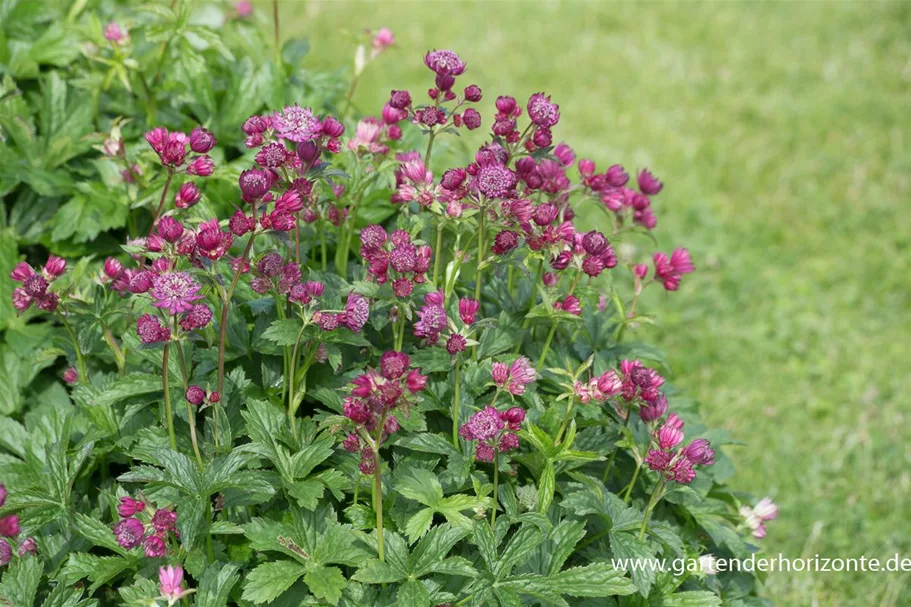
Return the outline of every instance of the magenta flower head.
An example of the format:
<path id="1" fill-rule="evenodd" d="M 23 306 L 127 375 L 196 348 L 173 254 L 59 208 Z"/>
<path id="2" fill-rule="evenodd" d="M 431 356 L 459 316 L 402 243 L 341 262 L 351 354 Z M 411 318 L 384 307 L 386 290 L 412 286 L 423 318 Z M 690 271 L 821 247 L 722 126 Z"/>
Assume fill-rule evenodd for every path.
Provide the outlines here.
<path id="1" fill-rule="evenodd" d="M 348 327 L 351 331 L 359 332 L 363 329 L 367 322 L 369 317 L 369 302 L 362 296 L 355 293 L 350 293 L 347 298 L 343 324 Z"/>
<path id="2" fill-rule="evenodd" d="M 159 343 L 170 339 L 170 329 L 162 325 L 158 318 L 149 314 L 145 314 L 137 319 L 137 333 L 142 343 L 147 344 Z"/>
<path id="3" fill-rule="evenodd" d="M 374 48 L 378 53 L 395 44 L 395 37 L 393 32 L 387 28 L 381 28 L 376 34 L 372 40 L 371 43 Z"/>
<path id="4" fill-rule="evenodd" d="M 271 187 L 272 183 L 272 179 L 267 171 L 256 169 L 250 169 L 245 171 L 241 172 L 239 179 L 239 186 L 241 190 L 244 201 L 252 203 L 266 195 Z"/>
<path id="5" fill-rule="evenodd" d="M 542 93 L 536 93 L 530 97 L 527 105 L 527 109 L 529 117 L 534 124 L 540 127 L 550 128 L 558 123 L 560 117 L 558 105 L 551 103 L 550 98 Z"/>
<path id="6" fill-rule="evenodd" d="M 403 376 L 410 366 L 410 358 L 405 353 L 393 351 L 388 351 L 383 354 L 380 359 L 380 367 L 383 377 L 390 380 L 398 379 Z"/>
<path id="7" fill-rule="evenodd" d="M 426 54 L 424 59 L 425 65 L 439 76 L 457 76 L 463 74 L 467 66 L 461 60 L 457 54 L 449 50 L 435 50 Z"/>
<path id="8" fill-rule="evenodd" d="M 322 127 L 320 120 L 314 116 L 311 108 L 302 108 L 296 104 L 292 106 L 287 106 L 280 112 L 276 112 L 272 118 L 272 124 L 278 136 L 298 143 L 313 140 L 319 137 Z"/>
<path id="9" fill-rule="evenodd" d="M 13 514 L 0 518 L 0 536 L 7 537 L 14 537 L 19 534 L 19 520 L 18 515 Z"/>
<path id="10" fill-rule="evenodd" d="M 575 154 L 571 147 L 564 143 L 560 143 L 553 149 L 553 154 L 565 167 L 571 166 L 575 160 Z"/>
<path id="11" fill-rule="evenodd" d="M 216 144 L 216 140 L 213 134 L 203 127 L 197 127 L 191 132 L 189 140 L 190 147 L 194 152 L 202 154 L 208 153 Z"/>
<path id="12" fill-rule="evenodd" d="M 466 101 L 471 102 L 479 102 L 482 98 L 482 92 L 479 86 L 473 84 L 465 88 L 463 95 Z"/>
<path id="13" fill-rule="evenodd" d="M 205 401 L 206 393 L 200 386 L 192 385 L 186 389 L 186 400 L 191 404 L 197 406 L 201 405 Z"/>
<path id="14" fill-rule="evenodd" d="M 0 507 L 4 506 L 8 495 L 8 491 L 5 486 L 1 482 L 0 484 Z"/>
<path id="15" fill-rule="evenodd" d="M 467 340 L 461 335 L 457 333 L 453 333 L 448 338 L 445 346 L 447 351 L 451 355 L 455 355 L 465 350 L 467 346 Z"/>
<path id="16" fill-rule="evenodd" d="M 474 299 L 468 298 L 461 298 L 459 301 L 459 315 L 463 323 L 467 325 L 475 323 L 476 315 L 480 307 L 480 302 Z"/>
<path id="17" fill-rule="evenodd" d="M 184 228 L 180 222 L 170 216 L 164 216 L 159 221 L 157 230 L 160 237 L 169 243 L 176 243 L 184 233 Z"/>
<path id="18" fill-rule="evenodd" d="M 105 39 L 117 45 L 125 44 L 129 39 L 128 34 L 122 29 L 118 23 L 114 22 L 110 22 L 104 26 L 103 34 Z"/>
<path id="19" fill-rule="evenodd" d="M 406 382 L 405 382 L 407 390 L 412 393 L 416 393 L 422 391 L 425 387 L 428 379 L 426 375 L 422 375 L 417 369 L 412 369 L 406 378 Z"/>
<path id="20" fill-rule="evenodd" d="M 0 566 L 4 566 L 8 564 L 12 557 L 12 549 L 9 543 L 5 539 L 0 539 Z"/>
<path id="21" fill-rule="evenodd" d="M 637 179 L 639 188 L 642 193 L 648 195 L 657 195 L 662 190 L 663 186 L 662 182 L 655 177 L 648 169 L 642 169 L 639 173 Z"/>
<path id="22" fill-rule="evenodd" d="M 515 432 L 519 430 L 521 423 L 525 417 L 525 412 L 521 408 L 515 407 L 505 412 L 500 412 L 491 406 L 487 406 L 473 415 L 459 430 L 460 437 L 469 441 L 477 441 L 475 454 L 478 461 L 493 462 L 497 454 L 513 450 L 519 446 L 518 437 Z"/>
<path id="23" fill-rule="evenodd" d="M 146 536 L 142 543 L 145 555 L 150 558 L 159 558 L 164 556 L 166 552 L 166 544 L 164 540 L 161 536 L 155 534 Z"/>
<path id="24" fill-rule="evenodd" d="M 155 307 L 167 309 L 173 315 L 189 311 L 192 307 L 194 301 L 202 299 L 202 295 L 199 294 L 200 286 L 187 272 L 165 272 L 154 278 L 152 288 L 149 293 L 156 302 L 152 303 Z"/>
<path id="25" fill-rule="evenodd" d="M 207 155 L 197 157 L 189 163 L 187 170 L 187 174 L 205 177 L 212 175 L 215 167 L 214 161 Z"/>
<path id="26" fill-rule="evenodd" d="M 37 543 L 33 537 L 27 537 L 20 545 L 18 551 L 19 556 L 23 557 L 26 555 L 36 555 L 38 550 Z"/>
<path id="27" fill-rule="evenodd" d="M 654 401 L 642 405 L 639 410 L 639 415 L 643 422 L 649 423 L 658 420 L 666 413 L 668 406 L 667 398 L 660 394 Z"/>
<path id="28" fill-rule="evenodd" d="M 613 165 L 607 170 L 606 175 L 607 182 L 611 187 L 618 188 L 625 186 L 629 179 L 629 175 L 625 170 L 622 165 L 616 164 Z"/>
<path id="29" fill-rule="evenodd" d="M 198 330 L 205 327 L 212 321 L 212 313 L 210 308 L 203 304 L 195 304 L 191 308 L 180 321 L 180 327 L 186 331 Z"/>
<path id="30" fill-rule="evenodd" d="M 490 250 L 497 255 L 504 255 L 515 249 L 518 245 L 519 241 L 519 236 L 516 232 L 509 230 L 505 230 L 498 232 L 494 238 L 494 242 Z"/>
<path id="31" fill-rule="evenodd" d="M 477 188 L 486 198 L 506 198 L 511 194 L 517 183 L 517 176 L 512 170 L 498 163 L 492 163 L 479 167 L 476 178 Z"/>
<path id="32" fill-rule="evenodd" d="M 125 496 L 120 498 L 117 510 L 118 514 L 123 518 L 129 518 L 145 510 L 145 503 L 128 496 Z"/>
<path id="33" fill-rule="evenodd" d="M 321 131 L 323 135 L 334 138 L 339 138 L 345 133 L 345 126 L 339 120 L 332 116 L 328 116 L 321 122 Z"/>
<path id="34" fill-rule="evenodd" d="M 70 385 L 76 384 L 79 380 L 79 375 L 78 370 L 74 367 L 70 367 L 63 373 L 63 378 L 66 383 Z"/>
<path id="35" fill-rule="evenodd" d="M 655 266 L 655 278 L 661 282 L 667 291 L 676 291 L 679 287 L 682 276 L 691 273 L 696 269 L 686 248 L 676 248 L 669 259 L 664 253 L 659 252 L 654 254 L 653 258 Z"/>
<path id="36" fill-rule="evenodd" d="M 169 566 L 159 568 L 159 579 L 161 595 L 172 605 L 178 601 L 187 593 L 181 588 L 183 580 L 183 568 L 180 566 Z"/>
<path id="37" fill-rule="evenodd" d="M 694 464 L 702 465 L 706 466 L 714 464 L 714 451 L 711 447 L 709 441 L 705 439 L 696 439 L 682 450 L 683 455 Z"/>
<path id="38" fill-rule="evenodd" d="M 59 257 L 50 255 L 43 269 L 45 276 L 48 281 L 51 281 L 60 276 L 66 271 L 66 261 Z"/>
<path id="39" fill-rule="evenodd" d="M 431 343 L 436 343 L 441 333 L 447 328 L 448 320 L 445 308 L 443 306 L 443 298 L 439 292 L 425 294 L 423 307 L 418 312 L 419 320 L 413 326 L 415 336 L 424 338 Z"/>
<path id="40" fill-rule="evenodd" d="M 683 439 L 683 431 L 673 425 L 666 424 L 657 431 L 657 438 L 659 446 L 662 450 L 668 450 L 678 445 Z"/>
<path id="41" fill-rule="evenodd" d="M 124 518 L 114 525 L 113 531 L 117 542 L 122 547 L 129 550 L 138 546 L 141 542 L 145 532 L 145 528 L 141 521 L 135 518 Z"/>
<path id="42" fill-rule="evenodd" d="M 182 184 L 178 192 L 175 197 L 175 205 L 177 208 L 186 209 L 196 204 L 200 199 L 200 193 L 198 188 L 193 182 L 187 182 Z"/>

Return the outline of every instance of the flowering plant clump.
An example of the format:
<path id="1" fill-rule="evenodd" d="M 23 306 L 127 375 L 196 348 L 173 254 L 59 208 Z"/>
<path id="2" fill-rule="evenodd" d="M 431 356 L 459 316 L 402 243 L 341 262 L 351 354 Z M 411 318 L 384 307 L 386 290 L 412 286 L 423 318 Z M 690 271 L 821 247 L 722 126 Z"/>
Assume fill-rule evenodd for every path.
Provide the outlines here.
<path id="1" fill-rule="evenodd" d="M 452 49 L 426 52 L 427 98 L 399 89 L 375 103 L 378 116 L 358 116 L 351 99 L 358 77 L 396 38 L 383 28 L 359 46 L 351 89 L 340 105 L 301 94 L 271 109 L 252 101 L 227 117 L 193 113 L 202 125 L 156 113 L 143 137 L 113 139 L 99 153 L 125 162 L 121 180 L 105 186 L 136 194 L 129 221 L 113 228 L 120 247 L 92 258 L 65 246 L 69 259 L 27 250 L 27 260 L 10 259 L 8 296 L 16 325 L 43 337 L 33 344 L 37 368 L 14 378 L 24 395 L 11 396 L 0 420 L 0 597 L 12 604 L 259 605 L 513 605 L 760 604 L 757 579 L 703 568 L 687 575 L 613 568 L 612 558 L 687 558 L 699 563 L 750 553 L 778 512 L 770 498 L 755 502 L 724 485 L 734 469 L 723 451 L 727 435 L 703 427 L 694 406 L 672 389 L 660 354 L 634 339 L 646 317 L 636 310 L 644 290 L 654 283 L 676 292 L 696 267 L 686 249 L 649 254 L 643 234 L 656 227 L 656 197 L 665 187 L 648 169 L 638 171 L 636 189 L 619 163 L 602 173 L 558 139 L 562 113 L 555 94 L 535 93 L 524 103 L 505 95 L 488 103 L 477 84 L 459 85 L 470 73 L 469 63 Z M 178 44 L 153 28 L 104 27 L 105 55 L 125 62 L 134 47 Z M 487 133 L 484 145 L 458 166 L 444 166 L 433 150 L 461 129 Z M 230 21 L 249 19 L 253 7 L 239 2 Z"/>

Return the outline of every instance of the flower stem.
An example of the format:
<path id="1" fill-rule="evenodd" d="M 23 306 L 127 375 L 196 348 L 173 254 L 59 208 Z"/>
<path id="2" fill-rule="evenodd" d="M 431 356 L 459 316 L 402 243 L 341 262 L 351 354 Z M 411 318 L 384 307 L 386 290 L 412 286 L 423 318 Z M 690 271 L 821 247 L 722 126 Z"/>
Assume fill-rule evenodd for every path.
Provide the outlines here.
<path id="1" fill-rule="evenodd" d="M 162 381 L 165 412 L 167 422 L 171 448 L 176 451 L 177 447 L 176 437 L 174 429 L 169 388 L 169 355 L 170 343 L 165 343 L 162 358 Z"/>
<path id="2" fill-rule="evenodd" d="M 435 287 L 438 285 L 439 271 L 440 271 L 442 254 L 443 228 L 443 223 L 442 218 L 439 218 L 437 222 L 437 230 L 436 245 L 433 253 L 435 257 L 434 261 L 433 278 L 433 283 Z"/>
<path id="3" fill-rule="evenodd" d="M 657 483 L 651 495 L 644 514 L 638 537 L 640 541 L 644 540 L 647 526 L 651 513 L 653 509 L 661 498 L 659 496 L 666 482 L 665 478 L 661 477 Z"/>
<path id="4" fill-rule="evenodd" d="M 632 490 L 635 484 L 642 466 L 641 462 L 637 464 L 635 469 L 634 474 L 626 490 L 625 494 L 623 498 L 625 503 L 629 502 Z"/>
<path id="5" fill-rule="evenodd" d="M 102 325 L 103 334 L 106 342 L 109 346 L 112 352 L 119 375 L 123 376 L 125 369 L 125 358 L 121 349 L 117 344 L 115 339 L 109 328 L 105 325 Z"/>
<path id="6" fill-rule="evenodd" d="M 558 322 L 554 319 L 552 322 L 550 331 L 546 339 L 541 356 L 540 357 L 536 368 L 540 370 L 542 368 L 545 361 L 558 326 Z"/>
<path id="7" fill-rule="evenodd" d="M 59 312 L 59 316 L 73 344 L 75 354 L 79 368 L 80 378 L 83 381 L 87 381 L 88 378 L 85 360 L 81 351 L 76 334 L 66 318 L 65 314 L 63 312 Z"/>
<path id="8" fill-rule="evenodd" d="M 374 462 L 375 466 L 374 473 L 374 478 L 375 502 L 378 549 L 378 556 L 380 561 L 384 561 L 383 513 L 383 502 L 379 443 L 377 442 L 374 448 Z M 383 424 L 380 424 L 379 432 L 382 434 Z M 385 415 L 382 421 L 385 422 Z"/>
<path id="9" fill-rule="evenodd" d="M 574 407 L 575 402 L 575 398 L 570 398 L 568 403 L 566 409 L 563 421 L 559 429 L 555 440 L 555 444 L 559 445 L 563 435 L 569 424 Z"/>
<path id="10" fill-rule="evenodd" d="M 195 415 L 196 417 L 196 412 L 190 402 L 186 401 L 188 416 L 188 421 L 190 428 L 192 445 L 197 462 L 201 469 L 204 465 L 199 448 L 198 444 Z M 183 386 L 185 393 L 189 385 L 188 382 L 188 372 L 182 348 L 178 341 L 176 347 L 180 369 L 183 381 Z M 175 332 L 176 334 L 177 321 L 176 316 L 174 319 Z"/>
<path id="11" fill-rule="evenodd" d="M 498 504 L 498 491 L 499 469 L 499 450 L 495 448 L 494 469 L 493 490 L 491 514 L 491 528 L 495 528 L 496 515 Z"/>
<path id="12" fill-rule="evenodd" d="M 162 192 L 158 206 L 154 215 L 152 224 L 153 230 L 162 212 L 166 198 L 168 192 L 173 178 L 173 168 L 169 167 L 168 168 L 167 178 Z"/>
<path id="13" fill-rule="evenodd" d="M 273 0 L 272 5 L 273 11 L 273 29 L 275 53 L 277 62 L 281 58 L 280 35 L 279 7 L 278 0 Z"/>
<path id="14" fill-rule="evenodd" d="M 483 270 L 481 265 L 483 260 L 486 220 L 486 212 L 483 205 L 480 210 L 479 229 L 478 233 L 476 282 L 475 289 L 475 299 L 481 303 L 482 281 Z"/>
<path id="15" fill-rule="evenodd" d="M 427 148 L 425 153 L 424 162 L 425 169 L 429 170 L 429 164 L 431 156 L 434 140 L 436 135 L 435 131 L 431 128 L 429 135 Z"/>
<path id="16" fill-rule="evenodd" d="M 218 373 L 217 378 L 217 386 L 219 394 L 223 396 L 224 386 L 225 346 L 230 302 L 242 272 L 250 253 L 256 235 L 255 231 L 250 237 L 248 241 L 231 283 L 224 296 L 219 329 Z M 217 444 L 217 429 L 216 431 L 216 446 Z"/>
<path id="17" fill-rule="evenodd" d="M 298 355 L 301 338 L 307 325 L 303 324 L 297 336 L 290 362 L 290 391 L 288 405 L 288 415 L 293 437 L 297 438 L 296 418 L 297 402 L 297 379 L 296 381 Z"/>
<path id="18" fill-rule="evenodd" d="M 615 459 L 617 452 L 620 448 L 615 448 L 608 460 L 604 472 L 602 476 L 602 484 L 606 483 L 608 477 Z M 623 428 L 627 428 L 629 424 L 631 416 L 631 412 L 627 410 L 627 415 L 624 423 Z"/>
<path id="19" fill-rule="evenodd" d="M 454 397 L 452 407 L 452 421 L 453 425 L 452 430 L 454 444 L 458 449 L 460 445 L 459 438 L 460 403 L 460 374 L 461 362 L 460 358 L 456 358 L 454 374 Z"/>
<path id="20" fill-rule="evenodd" d="M 360 486 L 360 472 L 359 470 L 355 472 L 354 489 L 352 503 L 353 506 L 357 506 L 358 502 Z"/>
<path id="21" fill-rule="evenodd" d="M 327 249 L 325 233 L 325 228 L 323 220 L 318 220 L 318 227 L 321 251 L 321 269 L 324 273 L 327 269 Z"/>

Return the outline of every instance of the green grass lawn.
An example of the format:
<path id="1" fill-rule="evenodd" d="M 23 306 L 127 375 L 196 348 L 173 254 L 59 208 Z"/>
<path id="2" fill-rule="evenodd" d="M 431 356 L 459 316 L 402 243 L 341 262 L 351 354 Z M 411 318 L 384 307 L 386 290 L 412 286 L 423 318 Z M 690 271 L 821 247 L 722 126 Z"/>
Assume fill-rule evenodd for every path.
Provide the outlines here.
<path id="1" fill-rule="evenodd" d="M 479 82 L 486 96 L 480 107 L 488 126 L 494 97 L 507 92 L 521 99 L 538 90 L 548 91 L 561 106 L 562 119 L 554 134 L 603 167 L 612 162 L 651 167 L 667 184 L 658 200 L 660 244 L 667 250 L 678 244 L 689 246 L 699 270 L 674 294 L 655 293 L 644 303 L 663 323 L 644 338 L 658 342 L 670 357 L 674 382 L 702 402 L 708 422 L 728 428 L 748 445 L 730 450 L 739 468 L 735 486 L 775 497 L 782 508 L 763 545 L 771 555 L 887 558 L 898 552 L 911 557 L 911 404 L 911 375 L 911 210 L 908 205 L 911 162 L 911 4 L 883 3 L 666 4 L 548 3 L 405 3 L 282 2 L 283 35 L 309 36 L 314 47 L 307 61 L 313 67 L 335 67 L 354 52 L 350 32 L 385 26 L 395 30 L 399 47 L 368 68 L 354 98 L 359 110 L 376 114 L 393 86 L 420 94 L 432 80 L 420 57 L 427 48 L 452 48 L 470 67 L 462 83 Z M 911 605 L 911 574 L 798 574 L 772 574 L 766 591 L 776 605 Z"/>

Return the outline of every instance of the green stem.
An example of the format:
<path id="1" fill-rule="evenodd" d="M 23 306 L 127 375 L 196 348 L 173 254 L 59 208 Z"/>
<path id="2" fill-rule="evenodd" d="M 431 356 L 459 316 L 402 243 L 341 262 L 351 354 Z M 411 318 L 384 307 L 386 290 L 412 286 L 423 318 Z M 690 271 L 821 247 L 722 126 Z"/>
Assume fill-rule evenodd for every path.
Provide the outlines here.
<path id="1" fill-rule="evenodd" d="M 491 519 L 491 528 L 495 528 L 496 514 L 498 507 L 498 491 L 499 469 L 499 451 L 495 449 L 494 470 L 493 489 Z"/>
<path id="2" fill-rule="evenodd" d="M 481 266 L 484 254 L 484 247 L 486 220 L 486 210 L 483 205 L 480 210 L 477 252 L 477 263 L 475 294 L 475 299 L 481 303 L 482 281 L 483 270 Z"/>
<path id="3" fill-rule="evenodd" d="M 353 506 L 357 506 L 358 502 L 360 486 L 360 471 L 358 470 L 355 474 L 354 488 L 352 504 Z"/>
<path id="4" fill-rule="evenodd" d="M 231 283 L 228 289 L 225 293 L 221 314 L 219 332 L 218 372 L 217 379 L 217 388 L 220 395 L 224 397 L 224 382 L 225 348 L 228 316 L 231 299 L 249 255 L 256 235 L 255 231 L 250 237 L 248 241 Z M 217 445 L 217 429 L 216 431 L 216 447 Z"/>
<path id="5" fill-rule="evenodd" d="M 290 363 L 290 380 L 291 384 L 288 405 L 288 415 L 293 437 L 297 438 L 296 418 L 297 402 L 297 379 L 296 381 L 298 355 L 301 338 L 307 325 L 303 324 L 297 336 L 293 350 Z"/>
<path id="6" fill-rule="evenodd" d="M 375 503 L 377 536 L 378 546 L 378 556 L 380 561 L 384 561 L 383 513 L 383 504 L 380 455 L 379 450 L 379 441 L 377 441 L 374 450 L 374 462 L 375 466 L 374 475 L 374 489 L 376 497 Z M 385 420 L 384 415 L 379 428 L 380 435 L 382 433 Z"/>
<path id="7" fill-rule="evenodd" d="M 460 446 L 459 437 L 460 405 L 460 372 L 461 362 L 460 358 L 456 358 L 454 374 L 454 397 L 452 407 L 452 428 L 453 442 L 457 450 Z"/>
<path id="8" fill-rule="evenodd" d="M 429 164 L 434 141 L 435 137 L 435 131 L 431 129 L 429 134 L 428 145 L 425 154 L 424 161 L 424 165 L 426 169 L 430 168 Z"/>
<path id="9" fill-rule="evenodd" d="M 206 539 L 207 555 L 209 563 L 213 563 L 215 560 L 214 549 L 212 540 L 211 533 L 207 531 L 206 534 Z M 210 524 L 212 520 L 211 506 L 210 499 L 207 499 L 206 508 L 206 519 Z"/>
<path id="10" fill-rule="evenodd" d="M 327 247 L 326 242 L 324 221 L 319 219 L 318 227 L 321 251 L 321 268 L 324 273 L 327 269 Z"/>
<path id="11" fill-rule="evenodd" d="M 558 322 L 556 320 L 552 320 L 551 328 L 545 342 L 542 353 L 537 364 L 537 368 L 538 370 L 542 369 L 558 326 Z"/>
<path id="12" fill-rule="evenodd" d="M 161 195 L 159 203 L 153 218 L 152 227 L 154 228 L 162 212 L 173 177 L 173 168 L 169 167 L 168 168 L 167 178 Z"/>
<path id="13" fill-rule="evenodd" d="M 624 502 L 628 503 L 629 502 L 632 490 L 635 484 L 642 466 L 641 462 L 639 462 L 636 467 L 632 478 L 626 490 L 624 497 Z"/>
<path id="14" fill-rule="evenodd" d="M 272 4 L 273 6 L 273 22 L 274 28 L 273 32 L 274 36 L 274 42 L 276 62 L 280 62 L 281 57 L 280 34 L 279 7 L 278 0 L 273 0 Z"/>
<path id="15" fill-rule="evenodd" d="M 170 343 L 165 343 L 162 358 L 162 382 L 164 399 L 165 411 L 171 447 L 175 452 L 177 449 L 177 445 L 173 422 L 173 417 L 169 389 L 169 355 Z"/>
<path id="16" fill-rule="evenodd" d="M 80 376 L 81 381 L 88 381 L 86 364 L 83 355 L 79 346 L 77 337 L 72 327 L 66 318 L 65 314 L 62 311 L 58 313 L 62 323 L 67 331 L 73 344 L 75 354 L 79 368 Z"/>
<path id="17" fill-rule="evenodd" d="M 109 328 L 105 325 L 102 325 L 103 334 L 105 340 L 112 352 L 119 375 L 123 376 L 125 369 L 125 358 L 121 349 L 117 344 L 115 339 Z"/>
<path id="18" fill-rule="evenodd" d="M 638 537 L 640 541 L 644 540 L 645 535 L 649 518 L 653 509 L 657 504 L 660 499 L 659 495 L 666 482 L 665 478 L 661 477 L 657 483 L 651 495 L 644 514 Z"/>
<path id="19" fill-rule="evenodd" d="M 611 470 L 617 453 L 620 449 L 615 447 L 615 450 L 611 454 L 606 464 L 604 472 L 602 476 L 602 484 L 605 484 Z M 631 412 L 627 410 L 627 415 L 624 423 L 623 428 L 628 428 L 631 416 Z"/>
<path id="20" fill-rule="evenodd" d="M 443 223 L 442 218 L 438 218 L 437 223 L 437 230 L 436 245 L 433 253 L 435 257 L 434 262 L 433 277 L 432 281 L 435 288 L 438 284 L 439 273 L 441 265 L 443 233 Z"/>
<path id="21" fill-rule="evenodd" d="M 570 398 L 568 403 L 566 409 L 563 421 L 559 429 L 555 440 L 555 444 L 559 445 L 564 433 L 568 426 L 570 421 L 571 415 L 573 411 L 575 402 L 574 403 L 574 398 Z"/>
<path id="22" fill-rule="evenodd" d="M 198 444 L 195 415 L 197 414 L 190 402 L 186 401 L 188 416 L 188 421 L 191 433 L 191 441 L 195 457 L 200 468 L 204 468 L 204 465 L 199 448 Z M 188 373 L 184 355 L 182 349 L 181 344 L 177 341 L 176 347 L 180 369 L 183 381 L 184 393 L 188 388 Z M 174 331 L 176 334 L 177 323 L 177 319 L 175 315 L 174 320 Z"/>

